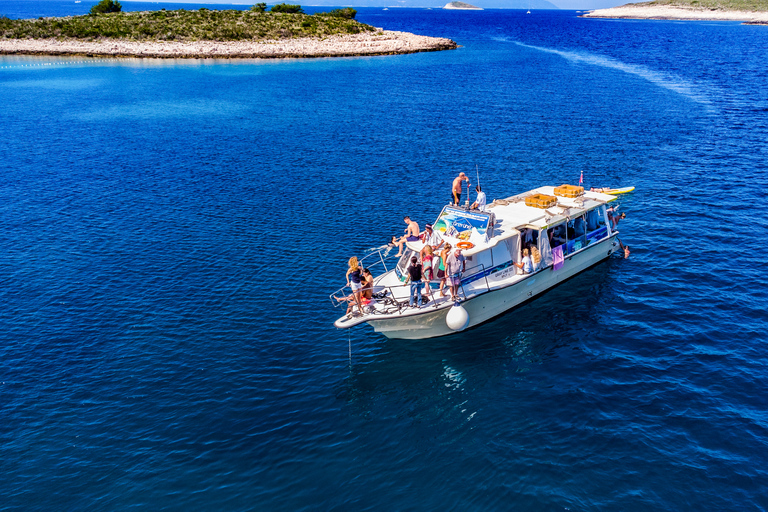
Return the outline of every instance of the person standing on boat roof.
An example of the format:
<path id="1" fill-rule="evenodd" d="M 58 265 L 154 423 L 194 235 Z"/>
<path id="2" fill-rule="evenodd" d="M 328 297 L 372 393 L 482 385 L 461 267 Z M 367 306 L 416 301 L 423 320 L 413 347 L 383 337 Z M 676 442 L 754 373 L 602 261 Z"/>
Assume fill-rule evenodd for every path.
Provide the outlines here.
<path id="1" fill-rule="evenodd" d="M 462 249 L 456 248 L 454 252 L 449 255 L 445 263 L 446 269 L 446 274 L 450 288 L 453 301 L 458 300 L 458 289 L 461 283 L 461 274 L 465 271 L 466 263 L 465 257 L 462 254 Z"/>
<path id="2" fill-rule="evenodd" d="M 461 171 L 458 176 L 453 180 L 452 189 L 452 200 L 454 205 L 460 205 L 461 196 L 462 188 L 462 182 L 466 180 L 468 188 L 470 184 L 468 177 Z"/>
<path id="3" fill-rule="evenodd" d="M 397 256 L 401 255 L 403 251 L 403 244 L 408 241 L 414 242 L 420 240 L 419 233 L 419 227 L 416 222 L 411 220 L 409 216 L 405 216 L 404 221 L 408 226 L 405 230 L 405 235 L 398 240 L 393 235 L 391 242 L 392 245 L 396 245 L 398 247 L 398 251 Z"/>
<path id="4" fill-rule="evenodd" d="M 486 205 L 486 194 L 480 190 L 482 189 L 479 184 L 476 188 L 477 195 L 476 200 L 471 206 L 471 209 L 477 209 L 481 211 L 485 211 Z"/>

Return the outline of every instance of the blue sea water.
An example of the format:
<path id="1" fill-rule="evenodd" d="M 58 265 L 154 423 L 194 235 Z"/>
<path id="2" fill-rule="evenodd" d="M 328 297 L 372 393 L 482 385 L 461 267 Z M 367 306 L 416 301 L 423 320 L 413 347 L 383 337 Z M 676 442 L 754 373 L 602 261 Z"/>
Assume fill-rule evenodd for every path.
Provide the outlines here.
<path id="1" fill-rule="evenodd" d="M 452 38 L 462 46 L 453 51 L 367 58 L 241 61 L 0 57 L 0 241 L 0 461 L 0 510 L 31 510 L 768 510 L 768 367 L 765 266 L 768 115 L 768 27 L 712 22 L 586 20 L 569 11 L 452 11 L 360 8 L 357 19 L 384 28 Z M 401 230 L 404 213 L 423 223 L 434 219 L 457 171 L 474 172 L 476 164 L 490 199 L 548 184 L 575 183 L 583 170 L 587 185 L 638 187 L 622 199 L 621 239 L 633 250 L 630 259 L 610 259 L 507 315 L 455 336 L 419 341 L 388 340 L 365 328 L 337 331 L 328 295 L 342 284 L 348 256 L 361 255 Z M 19 18 L 80 13 L 90 6 L 65 2 L 2 2 L 0 13 Z"/>

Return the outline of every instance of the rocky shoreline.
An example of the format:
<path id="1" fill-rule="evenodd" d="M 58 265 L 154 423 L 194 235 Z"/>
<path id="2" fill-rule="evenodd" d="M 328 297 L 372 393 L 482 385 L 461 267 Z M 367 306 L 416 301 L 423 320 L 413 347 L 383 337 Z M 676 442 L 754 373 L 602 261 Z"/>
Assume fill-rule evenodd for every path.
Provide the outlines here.
<path id="1" fill-rule="evenodd" d="M 404 32 L 378 30 L 374 32 L 316 38 L 291 39 L 267 41 L 205 41 L 187 42 L 165 41 L 138 41 L 107 39 L 95 41 L 44 39 L 0 39 L 0 54 L 11 55 L 63 55 L 99 57 L 188 58 L 297 58 L 389 55 L 455 49 L 459 45 L 450 39 L 421 36 Z"/>
<path id="2" fill-rule="evenodd" d="M 667 6 L 643 5 L 636 5 L 631 4 L 607 9 L 595 10 L 581 16 L 587 18 L 649 19 L 664 20 L 709 20 L 732 21 L 741 21 L 747 24 L 768 24 L 768 12 L 759 12 L 716 10 L 697 8 L 691 8 Z"/>

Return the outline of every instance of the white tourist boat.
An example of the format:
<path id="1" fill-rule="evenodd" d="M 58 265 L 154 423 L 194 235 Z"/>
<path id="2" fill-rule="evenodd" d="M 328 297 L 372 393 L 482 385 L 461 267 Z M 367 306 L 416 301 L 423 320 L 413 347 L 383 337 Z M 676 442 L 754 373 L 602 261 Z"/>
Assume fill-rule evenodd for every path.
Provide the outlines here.
<path id="1" fill-rule="evenodd" d="M 560 187 L 546 186 L 493 202 L 483 211 L 446 205 L 433 225 L 435 231 L 454 247 L 464 246 L 463 254 L 466 259 L 466 269 L 461 278 L 459 301 L 455 302 L 448 297 L 442 298 L 437 290 L 439 281 L 431 281 L 431 298 L 417 308 L 408 306 L 410 286 L 405 283 L 411 256 L 419 254 L 424 245 L 421 241 L 409 242 L 398 260 L 390 259 L 390 266 L 381 250 L 372 252 L 360 262 L 374 273 L 374 299 L 364 306 L 362 315 L 354 308 L 355 313 L 340 317 L 334 325 L 339 328 L 348 328 L 367 323 L 376 331 L 390 338 L 419 339 L 448 335 L 477 325 L 504 313 L 609 257 L 619 248 L 618 231 L 613 229 L 607 204 L 617 199 L 613 195 L 587 191 L 580 187 L 564 185 Z M 531 273 L 525 273 L 514 264 L 522 261 L 523 246 L 537 247 L 541 255 L 540 265 Z M 346 286 L 330 296 L 334 304 L 348 304 L 336 300 L 352 294 Z"/>

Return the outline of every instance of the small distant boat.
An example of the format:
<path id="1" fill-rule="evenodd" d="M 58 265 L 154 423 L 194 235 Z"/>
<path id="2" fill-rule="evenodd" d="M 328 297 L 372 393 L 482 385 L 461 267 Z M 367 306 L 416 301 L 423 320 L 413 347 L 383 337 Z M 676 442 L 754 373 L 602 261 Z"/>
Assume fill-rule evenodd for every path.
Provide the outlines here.
<path id="1" fill-rule="evenodd" d="M 527 14 L 531 14 L 531 11 L 529 10 L 528 9 Z"/>
<path id="2" fill-rule="evenodd" d="M 78 4 L 76 3 L 81 3 L 81 0 L 75 0 L 74 4 L 75 3 Z"/>
<path id="3" fill-rule="evenodd" d="M 390 10 L 387 8 L 382 9 L 385 11 Z"/>

